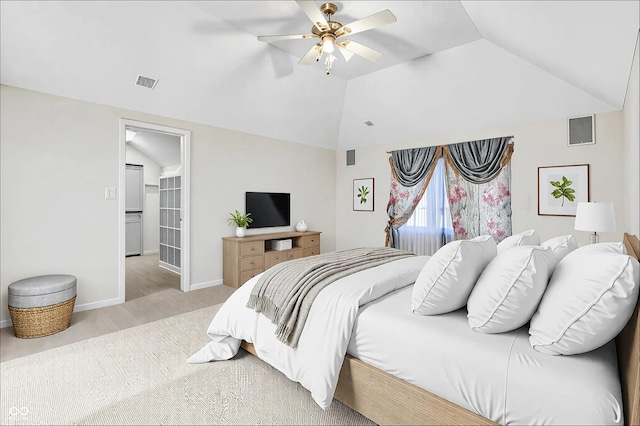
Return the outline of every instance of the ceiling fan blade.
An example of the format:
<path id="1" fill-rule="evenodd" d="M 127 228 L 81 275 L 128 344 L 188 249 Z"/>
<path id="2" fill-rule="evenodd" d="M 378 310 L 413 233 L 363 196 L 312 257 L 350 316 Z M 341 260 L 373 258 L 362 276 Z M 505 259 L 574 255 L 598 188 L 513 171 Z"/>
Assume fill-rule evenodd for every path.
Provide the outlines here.
<path id="1" fill-rule="evenodd" d="M 299 39 L 320 38 L 314 34 L 299 34 L 297 35 L 282 35 L 260 36 L 257 37 L 258 41 L 269 42 L 284 40 Z"/>
<path id="2" fill-rule="evenodd" d="M 397 21 L 396 17 L 388 10 L 384 10 L 382 11 L 364 18 L 342 27 L 336 32 L 336 37 L 340 37 L 365 31 L 389 24 Z"/>
<path id="3" fill-rule="evenodd" d="M 309 65 L 315 61 L 319 53 L 320 53 L 318 49 L 318 45 L 315 45 L 300 59 L 299 64 L 304 65 Z"/>
<path id="4" fill-rule="evenodd" d="M 314 1 L 296 0 L 298 4 L 309 18 L 317 29 L 321 31 L 328 28 L 328 24 L 323 14 L 318 7 Z"/>
<path id="5" fill-rule="evenodd" d="M 375 62 L 382 57 L 382 53 L 358 43 L 349 40 L 345 40 L 344 42 L 340 43 L 340 46 L 347 50 L 360 56 L 372 62 Z"/>
<path id="6" fill-rule="evenodd" d="M 351 52 L 338 43 L 335 43 L 341 53 L 345 59 L 346 62 L 348 62 L 352 57 L 354 53 L 352 52 Z"/>

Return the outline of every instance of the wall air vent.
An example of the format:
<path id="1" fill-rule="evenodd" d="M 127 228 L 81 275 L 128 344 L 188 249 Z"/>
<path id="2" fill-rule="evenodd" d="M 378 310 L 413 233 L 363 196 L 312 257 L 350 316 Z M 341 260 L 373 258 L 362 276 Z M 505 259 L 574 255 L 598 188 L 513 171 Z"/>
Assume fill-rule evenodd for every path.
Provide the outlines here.
<path id="1" fill-rule="evenodd" d="M 370 127 L 373 126 L 375 126 L 373 125 L 375 124 L 370 121 L 365 121 L 364 124 Z"/>
<path id="2" fill-rule="evenodd" d="M 349 166 L 355 165 L 355 149 L 351 150 L 347 150 L 346 153 L 346 165 Z"/>
<path id="3" fill-rule="evenodd" d="M 152 89 L 154 89 L 158 81 L 158 79 L 153 78 L 140 75 L 138 75 L 137 79 L 135 84 L 139 86 L 146 87 Z"/>

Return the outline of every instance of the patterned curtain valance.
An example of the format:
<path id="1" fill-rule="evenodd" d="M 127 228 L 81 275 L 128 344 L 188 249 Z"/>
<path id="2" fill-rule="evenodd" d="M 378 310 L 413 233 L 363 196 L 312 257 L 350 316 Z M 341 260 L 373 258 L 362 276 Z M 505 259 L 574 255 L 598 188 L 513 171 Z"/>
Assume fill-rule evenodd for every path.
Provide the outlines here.
<path id="1" fill-rule="evenodd" d="M 494 179 L 500 172 L 505 165 L 509 163 L 513 149 L 513 144 L 510 144 L 512 137 L 504 137 L 466 142 L 448 145 L 444 147 L 444 153 L 445 157 L 456 173 L 471 183 L 480 184 L 488 182 Z"/>
<path id="2" fill-rule="evenodd" d="M 403 186 L 408 188 L 414 186 L 424 178 L 435 164 L 435 160 L 441 156 L 440 150 L 436 146 L 420 148 L 391 151 L 392 172 L 396 180 Z"/>

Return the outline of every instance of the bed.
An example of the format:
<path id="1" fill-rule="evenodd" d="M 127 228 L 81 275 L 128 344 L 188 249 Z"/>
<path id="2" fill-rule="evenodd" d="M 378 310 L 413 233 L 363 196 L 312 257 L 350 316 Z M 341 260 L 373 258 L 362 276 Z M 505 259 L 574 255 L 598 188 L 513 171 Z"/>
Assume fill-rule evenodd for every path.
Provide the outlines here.
<path id="1" fill-rule="evenodd" d="M 395 354 L 386 358 L 401 360 L 391 365 L 382 357 L 369 355 L 384 350 L 375 344 L 384 343 L 396 334 L 393 328 L 385 335 L 385 314 L 406 305 L 410 287 L 405 283 L 416 279 L 415 273 L 426 260 L 417 257 L 405 260 L 401 279 L 396 278 L 397 272 L 384 265 L 373 272 L 362 271 L 358 274 L 373 274 L 377 277 L 389 275 L 385 285 L 355 291 L 353 297 L 357 302 L 356 313 L 337 314 L 330 306 L 329 327 L 334 320 L 338 329 L 337 338 L 329 333 L 311 334 L 314 327 L 319 330 L 328 329 L 327 320 L 320 321 L 315 325 L 311 314 L 295 350 L 267 335 L 256 332 L 260 328 L 273 330 L 272 325 L 258 313 L 252 311 L 239 317 L 234 312 L 240 309 L 253 284 L 251 280 L 238 290 L 223 307 L 208 330 L 212 342 L 191 358 L 190 363 L 232 358 L 240 346 L 269 363 L 308 389 L 321 407 L 326 408 L 333 397 L 379 424 L 500 424 L 559 422 L 564 423 L 586 423 L 579 418 L 564 417 L 546 411 L 555 409 L 554 405 L 584 390 L 593 401 L 594 411 L 602 415 L 595 423 L 620 424 L 624 414 L 624 424 L 640 424 L 639 318 L 637 305 L 629 322 L 615 340 L 594 351 L 572 359 L 582 363 L 563 389 L 555 385 L 548 392 L 555 392 L 563 398 L 542 398 L 535 411 L 543 417 L 523 417 L 518 408 L 536 401 L 535 393 L 546 392 L 540 389 L 529 392 L 529 380 L 535 380 L 527 366 L 552 360 L 559 372 L 547 374 L 561 374 L 575 362 L 565 363 L 573 357 L 554 357 L 537 353 L 526 343 L 527 327 L 499 335 L 483 335 L 469 331 L 463 310 L 425 320 L 441 322 L 436 330 L 457 330 L 464 336 L 444 352 L 431 358 L 420 356 L 428 350 L 418 344 L 426 338 L 412 340 L 405 336 L 399 336 L 400 341 L 393 344 Z M 510 367 L 509 400 L 513 407 L 506 408 L 506 394 L 496 399 L 486 398 L 488 394 L 498 394 L 507 387 L 490 379 L 493 369 L 503 373 L 508 359 L 504 357 L 504 349 L 515 353 L 514 359 L 524 360 L 522 369 Z M 422 358 L 431 369 L 418 378 L 406 374 L 402 367 Z M 639 250 L 637 237 L 625 234 L 625 245 L 628 253 L 637 259 Z M 454 358 L 459 353 L 468 355 L 455 360 L 453 366 L 438 369 L 438 357 Z M 475 344 L 474 339 L 491 340 L 484 353 L 474 350 L 473 357 L 468 356 Z M 314 349 L 327 347 L 326 359 L 318 359 Z M 321 292 L 319 296 L 339 290 L 340 285 L 333 284 Z M 429 381 L 445 384 L 433 392 L 429 391 Z M 436 335 L 427 338 L 435 342 L 454 339 Z M 345 285 L 356 286 L 364 280 L 361 275 Z M 584 403 L 583 395 L 567 405 Z M 588 389 L 589 383 L 601 382 L 608 383 Z M 326 369 L 329 373 L 322 377 L 311 377 Z M 473 368 L 476 357 L 485 360 Z M 302 360 L 295 358 L 295 352 L 303 353 Z M 409 314 L 404 320 L 412 322 Z M 380 340 L 376 336 L 388 336 Z"/>

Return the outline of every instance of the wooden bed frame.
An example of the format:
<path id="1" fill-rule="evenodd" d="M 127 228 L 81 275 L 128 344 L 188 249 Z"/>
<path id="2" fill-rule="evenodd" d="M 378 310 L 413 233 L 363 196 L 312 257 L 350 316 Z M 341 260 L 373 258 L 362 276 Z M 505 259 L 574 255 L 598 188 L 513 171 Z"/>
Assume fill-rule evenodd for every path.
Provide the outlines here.
<path id="1" fill-rule="evenodd" d="M 472 424 L 495 425 L 492 421 L 365 363 L 356 358 L 347 355 L 344 360 L 335 394 L 335 398 L 378 424 L 453 425 L 468 425 Z M 616 342 L 624 408 L 625 425 L 640 425 L 640 333 L 639 302 L 632 317 L 624 329 L 616 338 Z M 624 241 L 628 254 L 636 259 L 640 259 L 640 242 L 636 236 L 624 233 Z M 244 341 L 241 346 L 252 354 L 256 355 L 253 345 Z"/>

